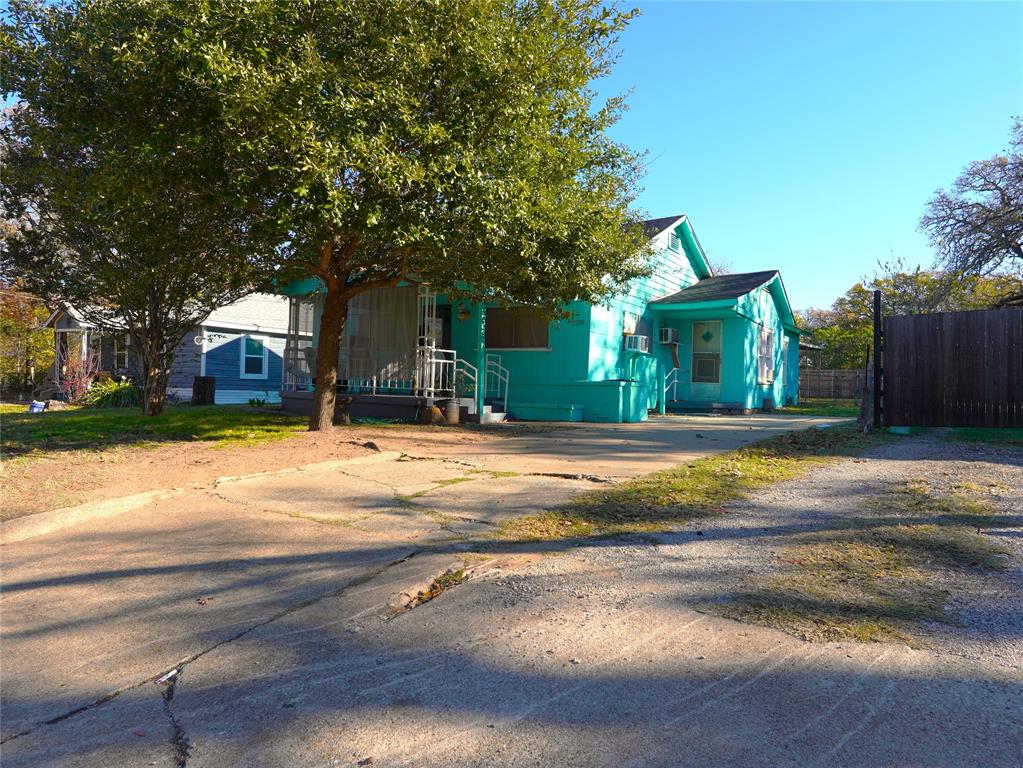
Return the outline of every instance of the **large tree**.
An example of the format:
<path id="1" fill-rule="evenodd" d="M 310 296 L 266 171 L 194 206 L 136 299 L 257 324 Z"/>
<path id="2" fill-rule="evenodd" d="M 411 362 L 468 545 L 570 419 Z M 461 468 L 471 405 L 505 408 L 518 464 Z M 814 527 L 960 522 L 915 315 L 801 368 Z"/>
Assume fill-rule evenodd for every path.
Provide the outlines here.
<path id="1" fill-rule="evenodd" d="M 1023 123 L 1018 118 L 1014 124 L 1008 149 L 992 158 L 970 163 L 948 190 L 938 190 L 928 204 L 920 225 L 936 250 L 938 261 L 944 270 L 954 275 L 985 275 L 1006 267 L 1019 272 L 1023 265 Z M 1023 293 L 1005 298 L 1005 303 L 1023 303 Z"/>
<path id="2" fill-rule="evenodd" d="M 255 207 L 232 193 L 232 179 L 225 166 L 224 134 L 218 120 L 218 96 L 189 75 L 190 60 L 166 41 L 180 32 L 188 16 L 174 3 L 97 0 L 57 4 L 12 0 L 0 30 L 0 90 L 20 99 L 0 123 L 0 206 L 13 228 L 3 234 L 3 272 L 19 276 L 27 288 L 53 302 L 68 302 L 95 324 L 124 322 L 137 354 L 145 414 L 162 412 L 169 372 L 178 341 L 216 307 L 244 295 L 257 284 L 253 254 L 266 247 L 256 236 Z"/>
<path id="3" fill-rule="evenodd" d="M 323 283 L 323 304 L 316 364 L 316 400 L 309 427 L 320 430 L 332 425 L 340 341 L 350 301 L 357 293 L 406 280 L 427 281 L 436 289 L 502 302 L 522 302 L 552 310 L 573 299 L 601 300 L 643 270 L 643 237 L 636 216 L 629 211 L 639 167 L 637 155 L 606 136 L 624 107 L 619 97 L 599 104 L 590 83 L 611 69 L 618 35 L 631 16 L 600 0 L 432 0 L 364 0 L 358 3 L 215 0 L 181 0 L 190 21 L 176 44 L 190 49 L 195 81 L 218 94 L 234 177 L 249 183 L 248 201 L 273 213 L 283 245 L 267 264 L 285 274 L 313 275 Z"/>

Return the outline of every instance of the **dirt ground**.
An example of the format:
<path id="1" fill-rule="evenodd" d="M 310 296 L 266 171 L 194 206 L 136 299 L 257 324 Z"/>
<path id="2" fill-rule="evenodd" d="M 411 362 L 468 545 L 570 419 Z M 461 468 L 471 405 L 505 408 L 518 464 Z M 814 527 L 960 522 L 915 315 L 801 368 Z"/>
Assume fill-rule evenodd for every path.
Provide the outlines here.
<path id="1" fill-rule="evenodd" d="M 774 414 L 736 417 L 682 416 L 652 417 L 649 421 L 633 424 L 588 424 L 516 423 L 483 426 L 357 425 L 324 433 L 296 433 L 284 439 L 256 445 L 229 445 L 200 441 L 171 442 L 154 447 L 127 446 L 94 451 L 56 451 L 45 458 L 14 459 L 0 464 L 0 520 L 153 490 L 208 485 L 216 479 L 371 454 L 381 449 L 418 456 L 461 458 L 468 456 L 482 468 L 498 471 L 584 473 L 610 479 L 622 479 L 674 465 L 692 457 L 728 449 L 789 430 L 837 423 L 837 418 Z"/>
<path id="2" fill-rule="evenodd" d="M 156 446 L 124 446 L 95 451 L 74 451 L 56 452 L 46 457 L 0 463 L 0 521 L 83 503 L 119 497 L 150 490 L 207 484 L 219 477 L 233 476 L 371 454 L 378 448 L 410 451 L 429 450 L 438 443 L 457 448 L 501 439 L 512 434 L 519 434 L 526 428 L 493 429 L 410 426 L 338 428 L 331 433 L 298 433 L 283 440 L 256 445 L 224 445 L 210 441 L 174 442 Z"/>

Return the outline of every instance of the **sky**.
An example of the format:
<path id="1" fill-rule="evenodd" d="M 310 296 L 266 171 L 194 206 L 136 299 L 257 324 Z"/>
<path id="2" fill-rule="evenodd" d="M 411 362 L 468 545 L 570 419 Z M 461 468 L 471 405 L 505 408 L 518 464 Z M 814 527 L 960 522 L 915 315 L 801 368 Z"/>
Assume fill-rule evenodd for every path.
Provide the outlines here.
<path id="1" fill-rule="evenodd" d="M 687 213 L 709 257 L 737 272 L 779 268 L 794 308 L 826 307 L 856 282 L 873 274 L 878 262 L 900 257 L 909 265 L 931 266 L 934 254 L 916 224 L 935 189 L 948 186 L 968 162 L 991 156 L 1006 147 L 1013 115 L 1023 115 L 1023 2 L 856 2 L 640 2 L 641 13 L 621 36 L 621 56 L 612 75 L 595 83 L 604 96 L 630 91 L 630 109 L 612 132 L 614 138 L 648 154 L 644 189 L 636 204 L 652 217 Z"/>
<path id="2" fill-rule="evenodd" d="M 1010 3 L 720 3 L 646 2 L 621 39 L 622 54 L 613 75 L 596 83 L 602 96 L 632 90 L 629 111 L 611 133 L 615 138 L 648 153 L 644 190 L 636 203 L 652 217 L 687 213 L 709 258 L 729 262 L 733 272 L 780 268 L 793 308 L 826 307 L 861 278 L 872 275 L 878 262 L 900 257 L 911 265 L 931 266 L 934 254 L 916 225 L 933 191 L 950 184 L 969 161 L 990 157 L 1006 147 L 1013 115 L 1023 115 L 1023 2 Z"/>

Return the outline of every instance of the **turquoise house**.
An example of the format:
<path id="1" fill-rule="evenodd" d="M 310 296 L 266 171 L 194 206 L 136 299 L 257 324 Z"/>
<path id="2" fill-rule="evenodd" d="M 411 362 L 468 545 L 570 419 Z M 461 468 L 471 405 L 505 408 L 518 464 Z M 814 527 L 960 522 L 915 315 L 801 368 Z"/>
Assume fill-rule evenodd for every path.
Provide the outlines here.
<path id="1" fill-rule="evenodd" d="M 798 388 L 798 333 L 780 274 L 776 270 L 730 275 L 714 275 L 687 216 L 675 216 L 644 222 L 654 255 L 650 275 L 633 281 L 628 291 L 603 304 L 576 302 L 565 307 L 567 317 L 551 322 L 529 307 L 504 307 L 450 298 L 421 284 L 370 291 L 353 299 L 340 351 L 339 390 L 353 397 L 352 413 L 413 417 L 418 410 L 441 401 L 457 400 L 465 418 L 493 421 L 509 416 L 525 420 L 617 422 L 644 421 L 652 411 L 756 411 L 795 401 Z M 288 410 L 306 412 L 311 403 L 319 310 L 317 280 L 305 280 L 284 288 L 292 303 L 282 382 L 282 401 Z"/>

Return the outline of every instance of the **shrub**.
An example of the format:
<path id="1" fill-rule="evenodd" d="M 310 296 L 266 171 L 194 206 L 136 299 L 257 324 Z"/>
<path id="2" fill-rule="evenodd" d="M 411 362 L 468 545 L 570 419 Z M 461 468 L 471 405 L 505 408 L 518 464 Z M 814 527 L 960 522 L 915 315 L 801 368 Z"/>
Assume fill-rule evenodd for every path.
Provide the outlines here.
<path id="1" fill-rule="evenodd" d="M 249 406 L 253 407 L 262 408 L 267 406 L 267 399 L 263 398 L 250 398 L 248 401 Z"/>
<path id="2" fill-rule="evenodd" d="M 65 360 L 61 371 L 59 388 L 61 393 L 71 402 L 80 402 L 97 378 L 99 370 L 99 355 L 91 354 L 84 359 L 74 355 Z"/>
<path id="3" fill-rule="evenodd" d="M 139 391 L 130 380 L 123 378 L 119 381 L 111 380 L 98 381 L 76 400 L 81 405 L 98 408 L 112 408 L 135 407 L 140 405 Z"/>

